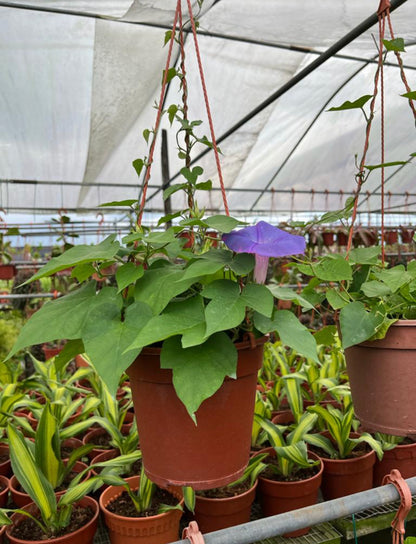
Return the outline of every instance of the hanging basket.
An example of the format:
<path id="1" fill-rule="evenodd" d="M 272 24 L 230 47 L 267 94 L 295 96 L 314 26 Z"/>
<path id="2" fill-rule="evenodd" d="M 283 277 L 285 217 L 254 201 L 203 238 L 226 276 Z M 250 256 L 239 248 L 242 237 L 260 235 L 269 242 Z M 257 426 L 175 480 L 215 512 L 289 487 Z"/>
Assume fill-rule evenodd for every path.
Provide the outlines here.
<path id="1" fill-rule="evenodd" d="M 364 430 L 372 432 L 376 431 L 393 435 L 401 436 L 416 435 L 416 320 L 399 320 L 390 327 L 384 339 L 364 342 L 356 346 L 351 347 L 346 350 L 346 360 L 355 412 Z"/>
<path id="2" fill-rule="evenodd" d="M 197 425 L 193 422 L 182 403 L 177 397 L 172 381 L 172 371 L 160 368 L 160 348 L 145 348 L 127 372 L 130 378 L 143 461 L 148 477 L 158 485 L 191 486 L 195 489 L 206 489 L 223 486 L 239 478 L 247 465 L 249 457 L 257 378 L 257 373 L 262 364 L 265 337 L 252 344 L 248 341 L 236 344 L 238 352 L 237 379 L 226 378 L 219 390 L 211 397 L 204 401 L 196 413 Z"/>

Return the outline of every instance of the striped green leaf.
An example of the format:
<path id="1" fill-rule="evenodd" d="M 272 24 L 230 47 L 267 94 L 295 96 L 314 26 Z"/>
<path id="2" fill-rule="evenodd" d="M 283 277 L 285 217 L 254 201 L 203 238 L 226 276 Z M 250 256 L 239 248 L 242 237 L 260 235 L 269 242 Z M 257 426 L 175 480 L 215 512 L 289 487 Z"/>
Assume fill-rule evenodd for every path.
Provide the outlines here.
<path id="1" fill-rule="evenodd" d="M 337 411 L 329 411 L 321 406 L 317 405 L 308 407 L 308 411 L 318 414 L 322 419 L 325 423 L 326 427 L 336 444 L 342 458 L 345 447 L 345 426 L 343 429 L 342 422 L 342 415 L 340 411 L 335 409 L 333 409 Z"/>
<path id="2" fill-rule="evenodd" d="M 56 500 L 53 488 L 40 469 L 36 464 L 33 456 L 26 445 L 23 435 L 11 425 L 9 423 L 7 430 L 10 448 L 10 457 L 13 471 L 16 477 L 23 488 L 37 505 L 44 521 L 52 519 L 56 513 Z"/>
<path id="3" fill-rule="evenodd" d="M 356 438 L 352 438 L 351 440 L 354 444 L 355 445 L 359 443 L 367 443 L 376 453 L 379 460 L 383 459 L 384 452 L 380 442 L 367 433 L 363 433 L 360 437 Z"/>
<path id="4" fill-rule="evenodd" d="M 183 486 L 182 489 L 183 494 L 184 502 L 188 510 L 194 513 L 195 507 L 195 500 L 196 502 L 195 492 L 192 487 L 188 486 Z"/>
<path id="5" fill-rule="evenodd" d="M 71 505 L 80 500 L 86 495 L 92 491 L 96 490 L 97 486 L 101 486 L 103 482 L 101 477 L 97 476 L 84 481 L 74 486 L 70 486 L 66 492 L 62 495 L 59 501 L 58 506 L 60 508 L 63 506 L 67 506 Z"/>
<path id="6" fill-rule="evenodd" d="M 304 411 L 303 406 L 303 400 L 301 392 L 301 381 L 304 381 L 304 376 L 297 373 L 283 376 L 284 390 L 286 393 L 287 399 L 291 410 L 294 416 L 296 422 L 298 422 L 300 418 Z"/>
<path id="7" fill-rule="evenodd" d="M 95 423 L 99 423 L 99 419 L 97 415 L 87 420 L 75 423 L 64 428 L 60 432 L 60 436 L 62 440 L 76 436 L 81 433 L 86 431 L 88 429 Z"/>
<path id="8" fill-rule="evenodd" d="M 325 452 L 332 458 L 339 458 L 339 454 L 337 450 L 328 438 L 320 434 L 304 434 L 304 440 L 309 444 L 316 447 L 321 449 Z"/>
<path id="9" fill-rule="evenodd" d="M 310 413 L 306 411 L 301 417 L 298 422 L 295 428 L 288 436 L 286 440 L 288 444 L 296 443 L 302 440 L 305 434 L 312 430 L 318 418 L 317 414 Z"/>
<path id="10" fill-rule="evenodd" d="M 38 466 L 54 489 L 60 484 L 60 475 L 63 470 L 63 465 L 60 454 L 60 442 L 58 432 L 58 426 L 57 421 L 52 412 L 51 406 L 48 402 L 44 407 L 37 429 L 35 439 L 35 460 Z"/>
<path id="11" fill-rule="evenodd" d="M 306 443 L 304 441 L 300 441 L 283 447 L 276 447 L 275 450 L 278 457 L 285 459 L 289 462 L 287 465 L 289 468 L 288 472 L 283 474 L 287 476 L 295 471 L 299 468 L 308 468 L 315 465 L 319 464 L 319 461 L 312 461 L 308 459 L 308 455 Z"/>
<path id="12" fill-rule="evenodd" d="M 256 414 L 255 413 L 254 418 L 259 425 L 265 430 L 273 447 L 284 446 L 285 442 L 281 429 L 283 428 L 276 425 L 269 420 L 261 417 Z"/>

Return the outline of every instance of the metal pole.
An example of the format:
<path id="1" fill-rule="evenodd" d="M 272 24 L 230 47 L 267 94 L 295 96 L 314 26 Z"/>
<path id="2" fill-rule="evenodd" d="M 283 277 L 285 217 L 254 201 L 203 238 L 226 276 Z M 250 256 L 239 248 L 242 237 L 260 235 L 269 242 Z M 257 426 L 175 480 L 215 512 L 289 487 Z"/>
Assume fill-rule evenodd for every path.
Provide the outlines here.
<path id="1" fill-rule="evenodd" d="M 254 521 L 203 535 L 206 544 L 248 544 L 308 527 L 348 516 L 367 509 L 391 503 L 400 499 L 399 493 L 391 483 L 377 488 L 329 501 L 319 503 L 315 505 Z M 414 496 L 416 493 L 416 477 L 405 480 Z M 177 541 L 172 544 L 189 544 L 189 539 Z"/>

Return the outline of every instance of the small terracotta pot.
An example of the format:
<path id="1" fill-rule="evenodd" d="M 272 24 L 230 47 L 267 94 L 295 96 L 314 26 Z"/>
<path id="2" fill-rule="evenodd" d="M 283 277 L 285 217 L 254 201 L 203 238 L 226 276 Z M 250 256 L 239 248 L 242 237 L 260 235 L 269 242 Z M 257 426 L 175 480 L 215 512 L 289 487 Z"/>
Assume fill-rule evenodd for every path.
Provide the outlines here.
<path id="1" fill-rule="evenodd" d="M 10 483 L 8 478 L 5 476 L 0 475 L 0 484 L 5 487 L 4 488 L 4 489 L 0 491 L 0 508 L 4 508 L 6 505 L 8 500 L 9 488 Z"/>
<path id="2" fill-rule="evenodd" d="M 61 447 L 68 448 L 75 450 L 81 447 L 82 447 L 83 444 L 81 440 L 74 437 L 63 440 Z M 62 459 L 65 461 L 66 457 Z"/>
<path id="3" fill-rule="evenodd" d="M 73 532 L 60 537 L 55 538 L 49 542 L 56 544 L 93 544 L 94 536 L 97 530 L 99 510 L 98 502 L 87 496 L 75 504 L 85 507 L 90 507 L 94 513 L 93 518 L 83 527 Z M 45 544 L 46 540 L 40 540 L 26 541 L 12 536 L 13 527 L 25 519 L 27 519 L 27 517 L 19 513 L 14 513 L 11 518 L 14 523 L 6 528 L 6 534 L 11 544 Z M 36 515 L 38 508 L 33 502 L 23 508 L 34 515 Z"/>
<path id="4" fill-rule="evenodd" d="M 0 444 L 0 457 L 4 457 L 4 461 L 0 461 L 0 475 L 2 475 L 8 477 L 12 475 L 11 463 L 9 455 L 9 446 L 5 444 Z"/>
<path id="5" fill-rule="evenodd" d="M 112 544 L 164 544 L 178 540 L 179 526 L 180 519 L 182 515 L 182 511 L 178 510 L 171 510 L 165 513 L 153 516 L 132 518 L 118 515 L 109 511 L 107 507 L 110 502 L 122 494 L 125 489 L 121 486 L 111 486 L 103 491 L 99 500 L 100 508 L 103 513 L 105 522 L 109 532 L 110 540 Z M 137 490 L 139 483 L 139 476 L 134 476 L 126 479 L 133 490 Z M 168 490 L 179 499 L 177 500 L 183 503 L 183 499 L 180 495 L 179 491 L 172 488 Z"/>
<path id="6" fill-rule="evenodd" d="M 83 438 L 83 444 L 94 444 L 98 437 L 103 436 L 108 434 L 104 428 L 96 428 L 88 432 L 87 432 Z M 92 462 L 99 454 L 112 450 L 116 450 L 112 445 L 107 448 L 97 446 L 87 455 Z M 128 436 L 131 424 L 127 424 L 126 426 L 122 425 L 122 433 Z"/>
<path id="7" fill-rule="evenodd" d="M 16 274 L 16 268 L 14 265 L 6 264 L 0 264 L 0 279 L 3 280 L 8 280 L 13 279 Z"/>
<path id="8" fill-rule="evenodd" d="M 344 459 L 336 459 L 322 458 L 324 468 L 321 489 L 324 500 L 330 500 L 371 489 L 373 484 L 373 470 L 376 458 L 375 452 L 373 450 L 359 457 Z"/>
<path id="9" fill-rule="evenodd" d="M 33 502 L 31 498 L 25 491 L 20 491 L 20 485 L 15 475 L 13 475 L 10 480 L 10 484 L 9 486 L 12 500 L 17 507 L 21 508 Z M 77 473 L 81 472 L 89 467 L 84 463 L 79 461 L 75 463 L 75 464 L 72 470 Z M 89 478 L 91 473 L 88 471 L 83 479 L 83 482 Z M 61 495 L 66 491 L 61 491 L 56 493 L 57 497 Z"/>
<path id="10" fill-rule="evenodd" d="M 245 523 L 250 521 L 251 507 L 254 500 L 257 486 L 257 480 L 253 486 L 242 494 L 231 497 L 219 498 L 208 498 L 198 495 L 196 497 L 194 517 L 202 533 L 207 533 L 229 527 Z"/>
<path id="11" fill-rule="evenodd" d="M 303 480 L 291 482 L 284 482 L 272 480 L 259 476 L 258 496 L 262 511 L 265 516 L 270 516 L 309 506 L 317 503 L 318 499 L 318 492 L 321 484 L 323 472 L 323 464 L 319 457 L 313 453 L 308 453 L 310 458 L 321 461 L 318 473 L 310 478 Z M 310 528 L 305 528 L 283 535 L 286 537 L 293 537 L 307 534 Z M 266 448 L 260 453 L 267 453 L 272 456 L 276 456 L 274 448 Z"/>
<path id="12" fill-rule="evenodd" d="M 385 453 L 381 461 L 377 459 L 376 460 L 374 468 L 373 487 L 377 487 L 382 485 L 382 481 L 384 476 L 390 473 L 392 469 L 398 469 L 404 479 L 410 478 L 416 476 L 416 442 L 409 444 L 399 444 L 394 449 L 383 452 Z"/>
<path id="13" fill-rule="evenodd" d="M 88 362 L 83 356 L 82 354 L 79 354 L 75 356 L 75 363 L 77 368 L 85 367 L 89 367 L 90 366 Z"/>
<path id="14" fill-rule="evenodd" d="M 44 354 L 46 360 L 48 360 L 56 356 L 62 351 L 62 347 L 58 348 L 59 347 L 54 348 L 48 347 L 44 345 L 43 347 L 42 345 L 42 350 Z"/>

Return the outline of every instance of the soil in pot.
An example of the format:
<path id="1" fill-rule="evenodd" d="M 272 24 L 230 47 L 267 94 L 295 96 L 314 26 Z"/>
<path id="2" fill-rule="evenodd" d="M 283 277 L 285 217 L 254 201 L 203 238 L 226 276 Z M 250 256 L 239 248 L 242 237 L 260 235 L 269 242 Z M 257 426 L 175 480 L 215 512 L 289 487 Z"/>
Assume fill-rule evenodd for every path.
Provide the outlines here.
<path id="1" fill-rule="evenodd" d="M 124 513 L 121 515 L 110 511 L 111 505 L 115 500 L 118 505 L 120 497 L 123 504 L 124 502 L 125 489 L 121 486 L 109 486 L 102 494 L 99 501 L 109 533 L 112 544 L 165 544 L 177 540 L 179 531 L 179 523 L 182 515 L 182 511 L 177 509 L 173 509 L 161 514 L 143 516 L 137 517 L 137 511 L 134 517 L 128 515 L 129 508 L 126 503 L 121 506 Z M 183 505 L 183 500 L 178 489 L 168 488 L 168 490 L 161 490 L 164 495 L 159 495 L 159 502 L 167 503 L 168 498 L 164 493 L 169 493 L 173 498 L 173 503 L 175 506 L 179 502 Z M 135 491 L 139 484 L 139 476 L 135 476 L 126 480 Z"/>
<path id="2" fill-rule="evenodd" d="M 61 533 L 61 534 L 53 539 L 54 544 L 92 544 L 97 529 L 99 509 L 97 502 L 90 497 L 85 497 L 73 506 L 73 511 L 69 524 Z M 13 525 L 7 527 L 6 532 L 8 538 L 11 544 L 20 544 L 23 542 L 30 542 L 38 544 L 44 544 L 48 539 L 46 535 L 41 531 L 37 524 L 22 514 L 18 513 L 12 515 Z M 32 503 L 23 508 L 35 516 L 39 514 L 35 504 Z"/>
<path id="3" fill-rule="evenodd" d="M 317 503 L 318 499 L 318 492 L 321 484 L 323 471 L 323 462 L 318 465 L 307 469 L 302 469 L 298 471 L 292 476 L 285 478 L 277 474 L 272 470 L 268 470 L 259 475 L 258 496 L 262 511 L 265 516 L 270 516 L 309 506 Z M 274 450 L 271 447 L 262 451 L 270 453 L 264 462 L 270 463 L 277 463 Z M 306 534 L 310 528 L 305 528 L 283 535 L 287 537 L 294 537 Z M 319 457 L 312 452 L 308 456 L 318 461 Z"/>
<path id="4" fill-rule="evenodd" d="M 251 507 L 254 500 L 257 486 L 257 481 L 251 488 L 249 480 L 237 486 L 226 486 L 210 490 L 198 491 L 196 495 L 196 499 L 194 517 L 202 533 L 206 533 L 237 525 L 250 521 Z"/>

